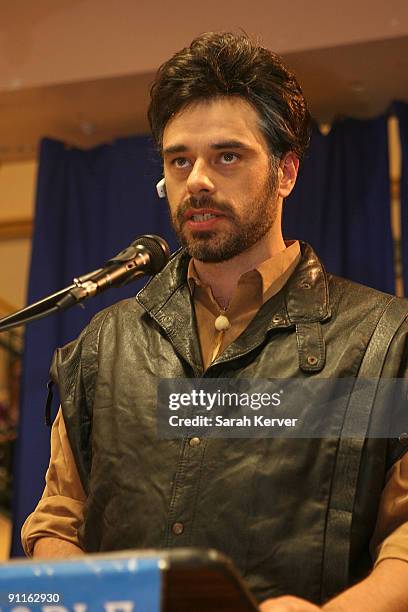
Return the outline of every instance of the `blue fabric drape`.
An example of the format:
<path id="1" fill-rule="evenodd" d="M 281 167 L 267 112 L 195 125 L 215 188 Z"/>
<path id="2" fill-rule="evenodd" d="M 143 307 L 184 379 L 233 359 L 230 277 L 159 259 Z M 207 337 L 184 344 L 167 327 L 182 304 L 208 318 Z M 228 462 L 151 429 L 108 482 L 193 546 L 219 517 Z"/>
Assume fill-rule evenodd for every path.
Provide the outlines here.
<path id="1" fill-rule="evenodd" d="M 156 233 L 168 240 L 173 251 L 177 244 L 170 226 L 166 201 L 157 198 L 155 183 L 161 176 L 161 166 L 149 137 L 135 137 L 121 140 L 86 151 L 66 148 L 63 143 L 47 139 L 42 142 L 40 152 L 35 221 L 28 295 L 29 304 L 71 283 L 74 277 L 97 268 L 140 235 Z M 49 430 L 44 424 L 44 411 L 49 365 L 54 350 L 74 338 L 98 310 L 122 298 L 134 295 L 142 283 L 138 282 L 121 289 L 112 289 L 86 302 L 84 309 L 78 307 L 30 324 L 26 328 L 20 424 L 14 471 L 14 494 L 12 555 L 21 555 L 20 528 L 26 517 L 33 509 L 42 493 L 45 472 L 49 458 Z"/>
<path id="2" fill-rule="evenodd" d="M 401 219 L 401 246 L 404 290 L 406 296 L 408 293 L 408 104 L 401 102 L 395 102 L 394 107 L 399 123 L 401 150 L 401 181 L 400 185 Z"/>
<path id="3" fill-rule="evenodd" d="M 386 116 L 371 120 L 360 120 L 348 119 L 334 124 L 327 136 L 322 135 L 315 125 L 312 135 L 311 145 L 297 181 L 294 191 L 284 204 L 283 224 L 285 236 L 300 238 L 311 243 L 329 271 L 383 291 L 393 293 L 395 286 L 393 262 L 393 247 L 390 217 L 390 193 L 388 163 L 387 124 Z"/>

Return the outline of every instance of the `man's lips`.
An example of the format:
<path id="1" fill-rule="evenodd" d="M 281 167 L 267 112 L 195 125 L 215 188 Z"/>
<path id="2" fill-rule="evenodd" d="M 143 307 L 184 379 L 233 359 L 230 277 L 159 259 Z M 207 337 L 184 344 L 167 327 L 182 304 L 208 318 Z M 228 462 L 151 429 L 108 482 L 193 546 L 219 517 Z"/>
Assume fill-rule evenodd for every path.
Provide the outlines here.
<path id="1" fill-rule="evenodd" d="M 195 230 L 201 230 L 205 231 L 213 228 L 220 220 L 225 218 L 227 216 L 218 210 L 209 208 L 202 208 L 198 209 L 194 208 L 190 208 L 183 214 L 184 221 L 188 228 Z"/>
<path id="2" fill-rule="evenodd" d="M 190 208 L 188 209 L 187 209 L 183 216 L 185 220 L 189 220 L 194 216 L 212 215 L 215 216 L 225 216 L 223 213 L 218 210 L 210 208 L 199 208 L 201 209 L 194 208 Z"/>

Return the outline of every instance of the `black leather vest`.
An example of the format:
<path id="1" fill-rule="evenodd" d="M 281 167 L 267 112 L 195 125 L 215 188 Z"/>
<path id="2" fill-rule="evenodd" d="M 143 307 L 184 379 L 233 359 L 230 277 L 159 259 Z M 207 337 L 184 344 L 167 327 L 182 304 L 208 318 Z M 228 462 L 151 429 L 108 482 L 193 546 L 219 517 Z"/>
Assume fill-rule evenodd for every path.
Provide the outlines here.
<path id="1" fill-rule="evenodd" d="M 346 438 L 304 439 L 202 439 L 200 445 L 190 445 L 188 440 L 159 440 L 156 433 L 156 391 L 159 378 L 194 377 L 286 378 L 291 377 L 356 377 L 363 365 L 369 373 L 371 365 L 364 362 L 367 348 L 384 308 L 391 300 L 390 296 L 327 274 L 309 245 L 302 244 L 302 259 L 285 287 L 263 306 L 247 328 L 203 374 L 191 297 L 186 282 L 187 256 L 182 250 L 135 298 L 118 303 L 97 315 L 77 340 L 58 350 L 52 371 L 59 384 L 64 418 L 81 479 L 88 495 L 84 523 L 78 536 L 84 549 L 91 552 L 135 548 L 160 548 L 186 546 L 215 548 L 231 557 L 259 600 L 288 593 L 320 603 L 363 576 L 372 566 L 368 550 L 387 469 L 404 449 L 381 439 L 351 440 Z M 371 350 L 377 371 L 387 377 L 404 376 L 406 324 L 401 319 L 389 343 Z M 363 406 L 364 418 L 369 419 L 373 406 Z M 345 405 L 345 422 L 356 407 Z M 400 315 L 408 309 L 402 299 L 397 308 Z M 183 524 L 184 529 L 173 530 L 175 522 Z M 339 417 L 328 413 L 327 419 Z"/>

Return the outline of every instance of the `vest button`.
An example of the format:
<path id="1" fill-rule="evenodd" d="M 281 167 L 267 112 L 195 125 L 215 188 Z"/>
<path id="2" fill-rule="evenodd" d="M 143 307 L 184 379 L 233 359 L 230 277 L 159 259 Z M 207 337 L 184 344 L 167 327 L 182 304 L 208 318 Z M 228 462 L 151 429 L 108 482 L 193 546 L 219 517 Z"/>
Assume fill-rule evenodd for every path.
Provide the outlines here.
<path id="1" fill-rule="evenodd" d="M 317 357 L 313 355 L 309 355 L 307 358 L 307 363 L 312 366 L 317 364 L 318 360 L 318 358 Z"/>
<path id="2" fill-rule="evenodd" d="M 278 324 L 282 322 L 283 320 L 283 318 L 279 315 L 274 315 L 272 319 L 272 320 L 274 324 Z"/>
<path id="3" fill-rule="evenodd" d="M 172 526 L 172 530 L 173 534 L 177 535 L 181 535 L 183 532 L 184 531 L 184 527 L 183 523 L 179 522 L 175 522 Z"/>
<path id="4" fill-rule="evenodd" d="M 195 447 L 200 445 L 201 443 L 201 439 L 198 437 L 194 437 L 189 440 L 189 446 L 191 447 Z"/>

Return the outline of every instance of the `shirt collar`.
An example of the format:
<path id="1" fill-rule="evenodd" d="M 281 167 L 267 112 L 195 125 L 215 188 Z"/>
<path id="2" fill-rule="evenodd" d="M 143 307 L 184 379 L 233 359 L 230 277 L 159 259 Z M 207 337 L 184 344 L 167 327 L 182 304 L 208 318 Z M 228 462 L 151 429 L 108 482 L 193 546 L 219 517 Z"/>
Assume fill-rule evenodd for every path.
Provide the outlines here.
<path id="1" fill-rule="evenodd" d="M 281 289 L 293 271 L 300 259 L 300 245 L 298 240 L 285 241 L 286 248 L 263 262 L 256 268 L 243 274 L 239 279 L 238 284 L 248 283 L 253 285 L 254 290 L 262 292 L 262 302 L 264 302 Z M 187 273 L 187 281 L 191 293 L 193 296 L 195 287 L 210 288 L 202 283 L 199 277 L 192 258 L 189 263 Z"/>

